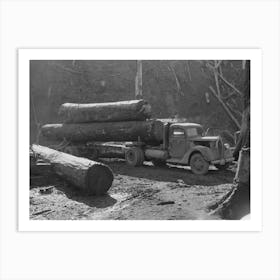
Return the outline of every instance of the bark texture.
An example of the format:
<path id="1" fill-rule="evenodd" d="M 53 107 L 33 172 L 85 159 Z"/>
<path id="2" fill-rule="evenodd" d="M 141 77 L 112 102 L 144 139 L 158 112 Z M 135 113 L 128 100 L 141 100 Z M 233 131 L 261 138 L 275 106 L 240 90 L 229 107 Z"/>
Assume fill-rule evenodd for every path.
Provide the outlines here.
<path id="1" fill-rule="evenodd" d="M 96 158 L 125 158 L 125 149 L 123 145 L 120 145 L 108 143 L 95 143 L 93 144 L 88 146 L 89 152 L 91 149 L 91 155 Z"/>
<path id="2" fill-rule="evenodd" d="M 82 190 L 85 194 L 92 195 L 101 195 L 106 193 L 111 186 L 113 181 L 113 174 L 110 168 L 103 164 L 84 158 L 78 157 L 64 153 L 43 146 L 32 144 L 32 150 L 36 157 L 38 157 L 51 164 L 55 173 L 76 187 Z"/>
<path id="3" fill-rule="evenodd" d="M 42 126 L 42 132 L 43 136 L 53 140 L 63 140 L 65 139 L 74 143 L 77 142 L 84 143 L 88 141 L 117 141 L 121 142 L 130 141 L 136 141 L 140 140 L 146 143 L 157 144 L 162 142 L 163 138 L 163 122 L 154 120 L 150 120 L 148 121 L 140 121 L 118 122 L 91 123 L 71 124 L 49 124 Z"/>
<path id="4" fill-rule="evenodd" d="M 135 100 L 115 102 L 105 103 L 92 103 L 86 104 L 66 103 L 61 105 L 59 110 L 59 114 L 63 123 L 78 123 L 101 122 L 130 121 L 145 120 L 151 117 L 151 107 L 148 103 L 141 99 L 142 100 Z"/>

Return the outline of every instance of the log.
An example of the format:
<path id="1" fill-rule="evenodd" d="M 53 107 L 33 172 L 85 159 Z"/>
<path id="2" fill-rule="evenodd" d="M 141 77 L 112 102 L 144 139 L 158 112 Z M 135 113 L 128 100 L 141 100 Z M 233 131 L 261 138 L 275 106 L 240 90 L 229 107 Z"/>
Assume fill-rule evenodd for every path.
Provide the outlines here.
<path id="1" fill-rule="evenodd" d="M 100 143 L 96 142 L 98 143 L 90 143 L 87 147 L 89 152 L 90 151 L 92 152 L 88 153 L 96 159 L 99 158 L 117 158 L 124 159 L 125 157 L 125 153 L 126 149 L 124 145 L 122 144 L 117 144 L 108 142 L 102 143 L 104 142 Z"/>
<path id="2" fill-rule="evenodd" d="M 61 105 L 59 111 L 59 115 L 63 123 L 77 123 L 100 122 L 125 121 L 138 120 L 145 120 L 151 117 L 151 106 L 145 101 L 141 99 L 141 100 L 122 101 L 118 102 L 102 103 L 81 104 L 71 103 L 66 103 Z"/>
<path id="3" fill-rule="evenodd" d="M 140 140 L 148 144 L 160 144 L 163 140 L 163 122 L 156 120 L 150 120 L 148 121 L 141 121 L 119 122 L 90 123 L 72 124 L 49 124 L 42 126 L 42 134 L 46 137 L 50 139 L 57 140 L 67 140 L 74 143 L 84 143 L 90 141 L 98 141 L 107 142 L 112 141 L 119 142 L 132 141 L 136 141 Z"/>
<path id="4" fill-rule="evenodd" d="M 52 164 L 55 173 L 73 185 L 82 190 L 85 194 L 92 195 L 101 195 L 106 193 L 111 186 L 113 181 L 113 174 L 110 168 L 103 164 L 84 158 L 78 157 L 64 153 L 42 146 L 33 144 L 31 149 L 36 155 L 38 157 Z"/>

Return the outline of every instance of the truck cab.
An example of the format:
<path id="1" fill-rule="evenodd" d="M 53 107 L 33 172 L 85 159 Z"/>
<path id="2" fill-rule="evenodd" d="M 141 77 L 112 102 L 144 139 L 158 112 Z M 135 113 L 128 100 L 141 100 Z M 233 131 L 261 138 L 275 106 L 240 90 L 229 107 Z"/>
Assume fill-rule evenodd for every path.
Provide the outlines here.
<path id="1" fill-rule="evenodd" d="M 207 173 L 210 164 L 215 165 L 219 170 L 227 167 L 229 162 L 233 161 L 233 157 L 228 145 L 223 143 L 221 136 L 205 136 L 201 125 L 193 123 L 176 123 L 170 125 L 168 129 L 168 143 L 167 148 L 169 157 L 166 162 L 175 164 L 190 165 L 192 171 L 196 174 L 203 174 Z"/>

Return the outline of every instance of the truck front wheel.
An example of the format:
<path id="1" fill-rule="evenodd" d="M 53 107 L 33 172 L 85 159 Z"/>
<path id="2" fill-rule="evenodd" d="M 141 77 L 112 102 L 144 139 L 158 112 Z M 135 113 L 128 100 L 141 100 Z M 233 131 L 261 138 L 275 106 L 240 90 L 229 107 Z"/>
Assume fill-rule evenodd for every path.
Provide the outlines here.
<path id="1" fill-rule="evenodd" d="M 133 166 L 141 166 L 143 164 L 144 160 L 144 154 L 142 150 L 142 149 L 134 147 L 128 149 L 125 154 L 125 158 L 128 165 Z"/>
<path id="2" fill-rule="evenodd" d="M 194 174 L 203 175 L 207 173 L 209 168 L 209 162 L 205 160 L 201 154 L 199 153 L 195 153 L 191 156 L 190 163 L 191 169 Z"/>

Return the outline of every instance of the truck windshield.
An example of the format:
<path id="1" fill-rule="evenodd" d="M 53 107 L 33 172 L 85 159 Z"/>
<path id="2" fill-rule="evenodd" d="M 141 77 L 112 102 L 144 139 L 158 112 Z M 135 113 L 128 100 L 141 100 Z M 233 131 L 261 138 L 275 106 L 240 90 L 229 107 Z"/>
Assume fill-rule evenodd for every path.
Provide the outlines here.
<path id="1" fill-rule="evenodd" d="M 200 128 L 194 127 L 190 127 L 192 128 L 188 128 L 187 131 L 187 136 L 190 137 L 201 136 L 202 134 L 202 130 Z"/>

